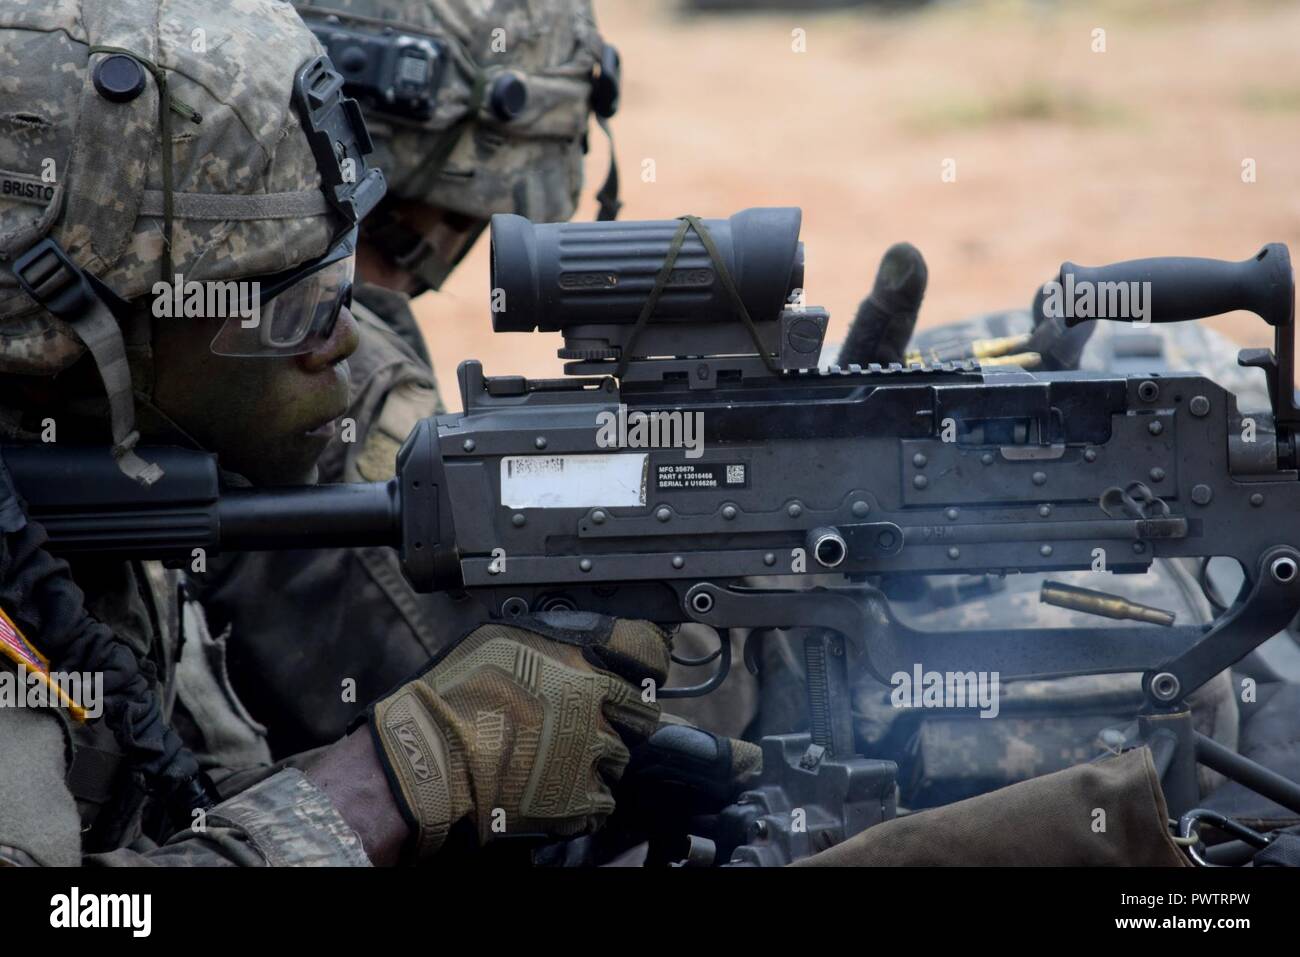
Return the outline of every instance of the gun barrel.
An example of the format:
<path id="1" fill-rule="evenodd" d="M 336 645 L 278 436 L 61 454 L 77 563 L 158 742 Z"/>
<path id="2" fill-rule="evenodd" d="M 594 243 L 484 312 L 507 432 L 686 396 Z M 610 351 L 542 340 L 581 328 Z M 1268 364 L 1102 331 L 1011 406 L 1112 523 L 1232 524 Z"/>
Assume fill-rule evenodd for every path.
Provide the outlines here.
<path id="1" fill-rule="evenodd" d="M 373 546 L 397 546 L 400 542 L 400 512 L 396 480 L 385 482 L 344 484 L 274 489 L 226 489 L 216 504 L 220 547 L 222 551 Z"/>
<path id="2" fill-rule="evenodd" d="M 62 554 L 85 552 L 111 554 L 140 559 L 188 559 L 195 548 L 219 551 L 400 545 L 402 535 L 397 481 L 268 489 L 222 489 L 214 455 L 171 447 L 141 449 L 147 461 L 159 463 L 165 475 L 148 489 L 123 475 L 106 447 L 66 447 L 54 445 L 7 445 L 2 455 L 31 518 L 45 526 L 50 550 Z"/>

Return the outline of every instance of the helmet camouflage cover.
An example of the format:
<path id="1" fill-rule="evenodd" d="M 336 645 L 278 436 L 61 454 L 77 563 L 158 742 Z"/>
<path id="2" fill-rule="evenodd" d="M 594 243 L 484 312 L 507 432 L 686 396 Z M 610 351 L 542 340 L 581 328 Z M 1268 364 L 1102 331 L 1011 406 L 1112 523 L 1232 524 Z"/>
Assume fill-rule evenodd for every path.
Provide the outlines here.
<path id="1" fill-rule="evenodd" d="M 367 108 L 366 121 L 375 145 L 374 163 L 386 173 L 391 198 L 423 203 L 484 221 L 496 213 L 516 213 L 537 221 L 561 221 L 573 216 L 582 183 L 582 161 L 591 93 L 591 77 L 605 46 L 596 29 L 590 0 L 324 0 L 296 5 L 309 25 L 333 16 L 341 26 L 360 30 L 388 27 L 434 37 L 447 43 L 450 63 L 443 75 L 433 116 L 425 123 Z M 523 80 L 527 98 L 520 114 L 505 122 L 492 112 L 482 91 L 500 74 L 508 71 Z"/>
<path id="2" fill-rule="evenodd" d="M 288 3 L 261 0 L 6 0 L 0 11 L 0 234 L 0 372 L 48 375 L 70 365 L 86 348 L 68 324 L 40 308 L 17 286 L 13 261 L 47 236 L 57 241 L 74 263 L 128 301 L 144 295 L 162 276 L 167 262 L 187 280 L 226 280 L 277 273 L 325 253 L 338 222 L 324 201 L 317 162 L 291 100 L 296 69 L 322 52 Z M 95 72 L 113 53 L 115 47 L 142 64 L 143 87 L 123 101 L 100 95 Z M 167 206 L 172 206 L 170 257 L 165 248 Z M 172 114 L 164 124 L 159 106 L 164 91 Z M 171 202 L 165 200 L 170 172 Z"/>

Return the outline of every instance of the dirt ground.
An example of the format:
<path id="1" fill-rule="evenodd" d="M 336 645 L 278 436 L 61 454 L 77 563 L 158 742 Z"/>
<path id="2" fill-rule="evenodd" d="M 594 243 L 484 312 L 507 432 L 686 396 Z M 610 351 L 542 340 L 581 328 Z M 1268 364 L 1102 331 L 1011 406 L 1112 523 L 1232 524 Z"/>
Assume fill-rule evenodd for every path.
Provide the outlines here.
<path id="1" fill-rule="evenodd" d="M 831 339 L 841 338 L 886 246 L 903 238 L 917 244 L 928 260 L 931 281 L 920 323 L 939 324 L 989 309 L 1019 305 L 1067 259 L 1089 265 L 1156 254 L 1245 259 L 1267 241 L 1288 242 L 1300 254 L 1300 4 L 1268 2 L 945 3 L 885 14 L 869 6 L 835 12 L 687 16 L 668 0 L 595 0 L 601 30 L 622 52 L 625 78 L 621 111 L 613 122 L 628 219 L 728 215 L 752 205 L 801 205 L 808 302 L 831 309 Z M 492 335 L 488 307 L 488 245 L 485 237 L 443 290 L 416 303 L 449 409 L 456 409 L 455 366 L 463 358 L 480 358 L 489 374 L 559 375 L 558 335 Z M 595 127 L 580 218 L 591 219 L 608 155 Z M 1266 345 L 1270 337 L 1258 318 L 1237 313 L 1211 322 L 1243 344 Z"/>

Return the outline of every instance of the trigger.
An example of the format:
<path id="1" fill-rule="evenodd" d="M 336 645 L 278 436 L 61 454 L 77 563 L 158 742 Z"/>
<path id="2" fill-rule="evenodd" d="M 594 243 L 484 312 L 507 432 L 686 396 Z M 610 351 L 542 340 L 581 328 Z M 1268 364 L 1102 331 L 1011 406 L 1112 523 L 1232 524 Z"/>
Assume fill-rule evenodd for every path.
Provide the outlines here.
<path id="1" fill-rule="evenodd" d="M 764 630 L 759 628 L 750 629 L 743 646 L 742 659 L 746 669 L 752 676 L 759 676 L 760 668 L 758 656 L 760 652 L 761 637 Z"/>

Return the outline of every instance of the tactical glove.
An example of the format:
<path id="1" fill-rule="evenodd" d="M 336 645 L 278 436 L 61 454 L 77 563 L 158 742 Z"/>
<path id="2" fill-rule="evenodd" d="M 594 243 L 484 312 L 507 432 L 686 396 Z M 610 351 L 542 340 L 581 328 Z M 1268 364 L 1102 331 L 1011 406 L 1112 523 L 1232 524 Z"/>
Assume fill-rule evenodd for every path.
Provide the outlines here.
<path id="1" fill-rule="evenodd" d="M 661 818 L 667 814 L 682 816 L 716 813 L 735 799 L 742 790 L 756 779 L 763 765 L 761 748 L 750 742 L 716 735 L 667 715 L 648 739 L 632 749 L 631 762 L 618 790 L 620 815 L 626 810 L 632 815 L 639 813 L 648 818 Z"/>
<path id="2" fill-rule="evenodd" d="M 656 728 L 660 711 L 644 682 L 663 683 L 669 663 L 669 637 L 654 624 L 572 612 L 543 614 L 512 625 L 496 624 L 481 626 L 442 655 L 425 672 L 373 707 L 369 721 L 393 791 L 415 833 L 417 856 L 426 858 L 441 848 L 452 826 L 466 821 L 481 845 L 501 834 L 538 833 L 568 838 L 597 828 L 614 809 L 612 789 L 629 761 L 629 748 L 648 737 Z"/>
<path id="3" fill-rule="evenodd" d="M 839 365 L 882 363 L 900 363 L 904 361 L 905 349 L 915 327 L 928 279 L 928 269 L 918 249 L 908 243 L 897 243 L 890 247 L 882 258 L 871 293 L 862 301 L 837 359 Z"/>

